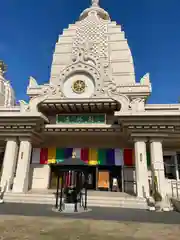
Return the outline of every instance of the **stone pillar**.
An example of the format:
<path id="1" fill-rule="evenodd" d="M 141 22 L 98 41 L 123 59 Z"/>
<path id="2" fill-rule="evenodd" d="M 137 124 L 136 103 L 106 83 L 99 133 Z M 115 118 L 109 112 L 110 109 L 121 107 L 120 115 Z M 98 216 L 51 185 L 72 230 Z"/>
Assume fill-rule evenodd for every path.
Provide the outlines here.
<path id="1" fill-rule="evenodd" d="M 158 190 L 163 198 L 165 198 L 166 194 L 166 185 L 164 169 L 163 153 L 162 142 L 161 140 L 151 140 L 150 143 L 150 148 L 151 162 L 152 166 L 153 176 L 156 176 L 157 180 L 158 188 Z"/>
<path id="2" fill-rule="evenodd" d="M 140 139 L 135 141 L 135 162 L 136 174 L 137 192 L 137 196 L 140 197 L 149 197 L 149 188 L 148 175 L 147 162 L 146 145 L 146 141 L 144 140 L 140 140 Z"/>
<path id="3" fill-rule="evenodd" d="M 7 190 L 10 190 L 10 187 L 13 182 L 13 181 L 15 170 L 17 160 L 18 148 L 18 142 L 16 138 L 9 138 L 11 139 L 7 139 L 5 150 L 3 163 L 3 167 L 1 179 L 1 187 L 4 187 L 7 182 Z"/>
<path id="4" fill-rule="evenodd" d="M 180 179 L 179 172 L 178 165 L 177 152 L 175 156 L 174 155 L 174 160 L 176 175 L 176 180 L 179 181 Z"/>
<path id="5" fill-rule="evenodd" d="M 20 139 L 20 145 L 18 159 L 16 174 L 16 176 L 14 180 L 13 191 L 14 192 L 26 192 L 28 191 L 29 179 L 30 162 L 31 158 L 32 146 L 30 139 Z"/>

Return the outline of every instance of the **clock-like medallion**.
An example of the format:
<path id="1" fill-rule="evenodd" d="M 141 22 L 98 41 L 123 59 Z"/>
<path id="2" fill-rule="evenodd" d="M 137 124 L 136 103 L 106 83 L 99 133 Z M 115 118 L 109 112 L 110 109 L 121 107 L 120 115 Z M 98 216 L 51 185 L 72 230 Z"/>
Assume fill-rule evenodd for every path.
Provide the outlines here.
<path id="1" fill-rule="evenodd" d="M 86 86 L 85 81 L 81 80 L 77 80 L 73 82 L 72 87 L 73 92 L 77 93 L 78 94 L 84 93 L 85 91 Z"/>

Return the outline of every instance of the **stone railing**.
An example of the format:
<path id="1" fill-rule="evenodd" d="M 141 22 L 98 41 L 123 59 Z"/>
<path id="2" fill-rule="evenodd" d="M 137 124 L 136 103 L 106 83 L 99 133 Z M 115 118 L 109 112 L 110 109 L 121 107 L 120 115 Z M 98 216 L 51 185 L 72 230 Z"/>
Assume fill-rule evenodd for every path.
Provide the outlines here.
<path id="1" fill-rule="evenodd" d="M 173 198 L 171 199 L 174 209 L 179 212 L 180 212 L 180 197 L 179 199 Z"/>
<path id="2" fill-rule="evenodd" d="M 175 181 L 171 181 L 171 186 L 172 194 L 172 198 L 180 198 L 180 181 L 174 180 Z"/>

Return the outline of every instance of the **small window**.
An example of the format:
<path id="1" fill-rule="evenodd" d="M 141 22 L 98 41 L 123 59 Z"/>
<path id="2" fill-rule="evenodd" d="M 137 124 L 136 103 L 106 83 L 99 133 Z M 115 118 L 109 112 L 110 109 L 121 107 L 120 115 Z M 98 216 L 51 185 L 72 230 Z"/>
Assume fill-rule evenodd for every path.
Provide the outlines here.
<path id="1" fill-rule="evenodd" d="M 163 157 L 164 159 L 164 165 L 165 177 L 168 179 L 176 179 L 176 168 L 174 158 L 174 156 L 165 156 Z"/>

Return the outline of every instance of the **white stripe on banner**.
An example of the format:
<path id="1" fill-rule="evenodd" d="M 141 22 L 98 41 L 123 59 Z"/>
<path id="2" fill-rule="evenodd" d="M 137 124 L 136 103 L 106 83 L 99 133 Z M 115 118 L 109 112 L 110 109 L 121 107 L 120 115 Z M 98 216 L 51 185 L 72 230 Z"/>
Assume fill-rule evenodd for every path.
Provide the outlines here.
<path id="1" fill-rule="evenodd" d="M 40 148 L 33 148 L 32 157 L 32 163 L 36 163 L 37 164 L 38 163 L 39 165 L 40 161 Z"/>
<path id="2" fill-rule="evenodd" d="M 123 166 L 124 162 L 123 155 L 123 150 L 121 149 L 115 149 L 115 165 L 118 166 Z"/>
<path id="3" fill-rule="evenodd" d="M 73 150 L 76 154 L 76 158 L 80 158 L 81 156 L 81 148 L 74 148 Z"/>

